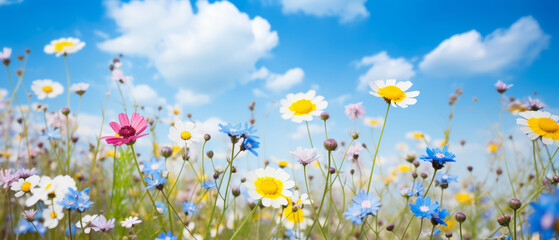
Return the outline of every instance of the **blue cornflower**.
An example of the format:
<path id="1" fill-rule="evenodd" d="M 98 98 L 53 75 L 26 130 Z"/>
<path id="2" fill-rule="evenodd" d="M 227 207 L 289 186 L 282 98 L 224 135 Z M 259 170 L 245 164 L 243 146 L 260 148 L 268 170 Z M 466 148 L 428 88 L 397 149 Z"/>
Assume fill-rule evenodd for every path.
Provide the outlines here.
<path id="1" fill-rule="evenodd" d="M 167 232 L 169 233 L 162 232 L 153 240 L 174 240 L 178 238 L 177 236 L 173 235 L 171 231 Z"/>
<path id="2" fill-rule="evenodd" d="M 185 214 L 194 216 L 196 215 L 198 210 L 198 206 L 194 203 L 190 201 L 185 201 L 183 205 L 183 209 L 185 212 Z"/>
<path id="3" fill-rule="evenodd" d="M 436 223 L 441 224 L 445 226 L 449 226 L 444 222 L 444 220 L 449 214 L 450 213 L 446 210 L 448 209 L 444 209 L 440 211 L 437 211 L 437 213 L 431 215 L 431 221 Z"/>
<path id="4" fill-rule="evenodd" d="M 152 174 L 159 173 L 166 170 L 165 163 L 165 159 L 157 160 L 158 159 L 154 157 L 149 161 L 145 162 L 142 171 L 143 172 L 147 174 Z"/>
<path id="5" fill-rule="evenodd" d="M 353 224 L 358 225 L 362 224 L 363 220 L 361 208 L 359 205 L 353 204 L 351 204 L 343 214 L 347 216 L 346 219 L 352 221 Z"/>
<path id="6" fill-rule="evenodd" d="M 208 189 L 212 189 L 216 187 L 216 184 L 215 183 L 211 181 L 205 180 L 203 184 L 202 185 L 203 188 Z"/>
<path id="7" fill-rule="evenodd" d="M 456 162 L 454 153 L 448 152 L 448 147 L 444 145 L 443 149 L 437 148 L 426 148 L 426 151 L 427 155 L 424 155 L 419 158 L 422 160 L 427 161 L 432 163 L 433 167 L 433 168 L 438 169 L 437 170 L 442 168 L 446 162 Z"/>
<path id="8" fill-rule="evenodd" d="M 406 189 L 407 191 L 406 193 L 408 197 L 415 196 L 413 195 L 418 196 L 422 198 L 424 194 L 424 185 L 423 187 L 420 181 L 417 182 L 414 182 L 412 189 Z"/>
<path id="9" fill-rule="evenodd" d="M 439 184 L 447 184 L 451 182 L 459 182 L 457 181 L 457 177 L 458 176 L 445 173 L 437 173 L 435 177 L 435 180 L 439 182 Z"/>
<path id="10" fill-rule="evenodd" d="M 47 137 L 49 139 L 58 139 L 62 138 L 61 131 L 58 127 L 57 129 L 51 130 L 47 129 L 47 131 L 41 135 L 44 137 Z"/>
<path id="11" fill-rule="evenodd" d="M 89 189 L 88 187 L 80 192 L 77 198 L 77 210 L 81 212 L 83 212 L 87 209 L 88 209 L 92 208 L 90 207 L 95 203 L 90 201 L 90 196 L 88 195 Z"/>
<path id="12" fill-rule="evenodd" d="M 152 178 L 146 177 L 143 179 L 145 180 L 147 185 L 146 189 L 158 188 L 156 189 L 162 190 L 163 187 L 167 180 L 166 178 L 163 178 L 159 172 L 156 172 L 152 174 Z"/>
<path id="13" fill-rule="evenodd" d="M 156 209 L 160 214 L 165 215 L 167 212 L 167 208 L 165 203 L 158 201 L 155 202 Z"/>
<path id="14" fill-rule="evenodd" d="M 253 138 L 245 138 L 243 142 L 243 148 L 250 151 L 252 153 L 256 156 L 258 156 L 258 153 L 253 149 L 259 148 L 259 144 L 261 144 Z"/>
<path id="15" fill-rule="evenodd" d="M 248 123 L 245 123 L 245 125 L 243 131 L 241 135 L 244 138 L 256 139 L 260 138 L 256 136 L 254 134 L 258 130 L 254 129 L 254 126 L 248 126 Z"/>
<path id="16" fill-rule="evenodd" d="M 372 193 L 367 194 L 365 190 L 361 190 L 357 196 L 353 197 L 353 203 L 343 215 L 347 215 L 346 220 L 351 220 L 355 224 L 361 224 L 364 218 L 368 215 L 376 215 L 378 210 L 381 206 L 379 197 L 375 197 Z"/>
<path id="17" fill-rule="evenodd" d="M 231 137 L 233 137 L 240 138 L 241 136 L 244 132 L 243 126 L 240 124 L 238 124 L 234 126 L 233 125 L 228 123 L 229 124 L 225 125 L 219 124 L 220 129 L 218 130 L 221 132 L 227 134 Z"/>
<path id="18" fill-rule="evenodd" d="M 74 210 L 77 209 L 78 196 L 80 193 L 76 190 L 70 187 L 69 186 L 68 191 L 64 196 L 63 200 L 58 203 L 65 208 L 70 210 Z"/>
<path id="19" fill-rule="evenodd" d="M 528 220 L 530 224 L 530 232 L 535 233 L 539 233 L 541 238 L 545 240 L 551 239 L 553 237 L 556 230 L 556 224 L 559 220 L 559 189 L 555 188 L 553 190 L 554 193 L 550 193 L 542 194 L 537 202 L 529 203 L 534 208 L 534 212 L 529 216 Z"/>
<path id="20" fill-rule="evenodd" d="M 415 204 L 409 203 L 410 209 L 414 214 L 417 217 L 425 218 L 426 217 L 430 218 L 432 214 L 437 214 L 439 209 L 439 203 L 435 201 L 432 205 L 431 203 L 431 199 L 428 195 L 425 199 L 419 198 L 416 199 Z"/>
<path id="21" fill-rule="evenodd" d="M 74 224 L 72 224 L 71 227 L 72 227 L 71 229 L 71 233 L 72 235 L 76 235 L 77 231 L 76 229 L 76 225 Z M 66 236 L 70 236 L 70 228 L 68 227 L 67 226 L 65 232 Z"/>

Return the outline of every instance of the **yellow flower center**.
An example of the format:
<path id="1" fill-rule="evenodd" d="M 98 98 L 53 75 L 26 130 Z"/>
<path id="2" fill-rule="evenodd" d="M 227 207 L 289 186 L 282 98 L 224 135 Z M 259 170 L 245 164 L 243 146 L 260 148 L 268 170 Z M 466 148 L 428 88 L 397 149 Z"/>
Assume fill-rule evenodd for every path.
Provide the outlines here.
<path id="1" fill-rule="evenodd" d="M 60 42 L 54 43 L 54 51 L 57 52 L 61 52 L 67 47 L 68 47 L 76 45 L 72 42 L 66 41 L 62 41 Z"/>
<path id="2" fill-rule="evenodd" d="M 41 89 L 46 93 L 51 93 L 53 90 L 52 86 L 48 85 L 45 86 Z"/>
<path id="3" fill-rule="evenodd" d="M 535 133 L 545 138 L 549 138 L 555 140 L 559 140 L 559 124 L 552 119 L 550 118 L 531 118 L 527 121 L 530 129 Z"/>
<path id="4" fill-rule="evenodd" d="M 189 140 L 191 137 L 191 133 L 187 131 L 183 131 L 180 135 L 180 137 L 184 140 Z"/>
<path id="5" fill-rule="evenodd" d="M 395 86 L 385 86 L 387 87 L 380 88 L 377 93 L 382 97 L 387 100 L 390 100 L 394 102 L 400 102 L 404 100 L 406 96 L 405 92 L 403 91 L 399 88 Z"/>
<path id="6" fill-rule="evenodd" d="M 494 152 L 498 150 L 499 148 L 500 147 L 496 144 L 489 144 L 488 149 L 490 152 Z"/>
<path id="7" fill-rule="evenodd" d="M 538 126 L 543 130 L 547 132 L 555 132 L 559 130 L 559 127 L 557 123 L 553 120 L 549 118 L 540 118 L 538 122 Z"/>
<path id="8" fill-rule="evenodd" d="M 294 113 L 294 115 L 307 115 L 311 112 L 315 110 L 316 110 L 316 105 L 314 104 L 309 100 L 305 99 L 301 99 L 293 103 L 288 109 Z"/>
<path id="9" fill-rule="evenodd" d="M 29 182 L 24 182 L 21 187 L 21 190 L 25 192 L 29 192 L 31 187 L 31 183 Z"/>
<path id="10" fill-rule="evenodd" d="M 371 120 L 370 119 L 369 124 L 374 125 L 380 124 L 379 123 L 379 121 L 375 120 Z"/>
<path id="11" fill-rule="evenodd" d="M 256 191 L 261 195 L 266 198 L 276 199 L 282 195 L 281 192 L 282 194 L 283 183 L 279 180 L 275 178 L 271 177 L 259 177 L 255 182 Z"/>
<path id="12" fill-rule="evenodd" d="M 179 110 L 175 109 L 174 109 L 173 113 L 175 114 L 173 115 L 178 115 L 179 114 Z"/>
<path id="13" fill-rule="evenodd" d="M 424 136 L 423 133 L 415 133 L 411 136 L 415 139 L 423 139 Z"/>
<path id="14" fill-rule="evenodd" d="M 53 211 L 52 213 L 51 211 L 50 217 L 54 219 L 54 217 L 55 219 L 57 215 L 55 211 Z"/>
<path id="15" fill-rule="evenodd" d="M 5 151 L 4 156 L 8 158 L 11 156 L 11 153 L 7 152 L 6 153 Z"/>
<path id="16" fill-rule="evenodd" d="M 289 165 L 288 164 L 286 161 L 280 161 L 278 164 L 279 166 L 283 168 Z"/>

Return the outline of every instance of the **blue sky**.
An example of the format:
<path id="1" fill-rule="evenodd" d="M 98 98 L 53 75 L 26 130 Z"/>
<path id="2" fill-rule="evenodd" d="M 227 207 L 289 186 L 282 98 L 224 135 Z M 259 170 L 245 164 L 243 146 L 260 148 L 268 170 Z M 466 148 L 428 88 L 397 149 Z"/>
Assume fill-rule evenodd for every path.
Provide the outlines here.
<path id="1" fill-rule="evenodd" d="M 441 139 L 450 108 L 447 104 L 449 94 L 459 87 L 465 92 L 457 107 L 451 141 L 456 143 L 463 139 L 474 144 L 472 150 L 483 150 L 484 143 L 497 136 L 490 128 L 499 121 L 499 96 L 492 86 L 498 79 L 515 85 L 506 95 L 526 100 L 533 92 L 548 105 L 547 111 L 559 114 L 555 101 L 559 82 L 555 70 L 559 63 L 558 41 L 558 1 L 376 1 L 356 0 L 323 2 L 314 0 L 257 0 L 221 2 L 159 0 L 146 2 L 90 1 L 48 1 L 28 0 L 18 2 L 0 1 L 0 14 L 5 22 L 0 27 L 0 45 L 13 48 L 14 56 L 28 48 L 32 50 L 25 78 L 25 86 L 29 91 L 32 80 L 51 79 L 66 84 L 63 59 L 43 53 L 42 48 L 51 40 L 63 37 L 76 37 L 87 43 L 85 48 L 69 57 L 72 82 L 90 82 L 91 87 L 84 97 L 83 113 L 93 124 L 99 115 L 105 92 L 112 91 L 110 117 L 120 111 L 118 95 L 108 69 L 111 59 L 124 52 L 124 72 L 134 78 L 131 88 L 146 85 L 153 89 L 148 95 L 138 89 L 145 106 L 181 104 L 184 112 L 191 112 L 196 120 L 205 121 L 212 117 L 227 122 L 245 122 L 250 116 L 247 105 L 256 100 L 256 126 L 263 135 L 265 127 L 267 156 L 289 158 L 288 152 L 298 146 L 308 147 L 306 136 L 297 138 L 298 124 L 281 119 L 277 102 L 289 93 L 314 89 L 330 103 L 326 110 L 332 114 L 330 136 L 340 140 L 348 140 L 353 123 L 343 115 L 343 106 L 349 103 L 363 102 L 369 116 L 378 117 L 384 114 L 385 105 L 382 100 L 368 94 L 366 88 L 359 89 L 360 79 L 364 81 L 392 78 L 414 82 L 412 89 L 421 91 L 417 104 L 405 109 L 393 109 L 390 113 L 381 155 L 390 156 L 399 155 L 393 146 L 398 142 L 414 143 L 405 139 L 405 133 L 414 130 L 424 131 L 434 139 Z M 370 143 L 369 130 L 359 123 L 363 136 L 360 142 Z M 514 116 L 505 115 L 504 121 L 509 128 L 514 128 Z M 61 106 L 65 103 L 64 95 L 46 103 Z M 159 138 L 166 142 L 167 128 L 161 124 Z M 324 136 L 319 131 L 315 135 L 315 146 L 322 142 Z M 6 78 L 2 77 L 0 88 L 10 89 Z M 268 73 L 256 80 L 253 76 L 259 70 Z M 305 73 L 288 76 L 287 72 L 294 69 Z M 477 105 L 471 100 L 475 95 L 480 99 Z M 321 122 L 316 120 L 310 124 L 320 126 Z M 20 63 L 12 63 L 12 72 Z M 264 116 L 269 113 L 264 127 Z"/>

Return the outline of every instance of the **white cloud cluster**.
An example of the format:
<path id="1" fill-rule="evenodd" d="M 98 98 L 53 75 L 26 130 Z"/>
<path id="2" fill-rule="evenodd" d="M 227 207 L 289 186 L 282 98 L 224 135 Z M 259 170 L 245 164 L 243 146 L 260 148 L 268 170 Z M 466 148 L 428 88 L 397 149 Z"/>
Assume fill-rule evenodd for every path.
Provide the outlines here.
<path id="1" fill-rule="evenodd" d="M 100 49 L 113 53 L 123 53 L 147 58 L 153 63 L 163 78 L 175 85 L 187 85 L 191 88 L 198 90 L 213 91 L 221 91 L 233 87 L 237 81 L 250 78 L 250 73 L 254 71 L 256 62 L 269 54 L 271 50 L 277 45 L 279 40 L 277 32 L 271 30 L 271 26 L 268 21 L 258 16 L 251 18 L 245 13 L 239 11 L 232 3 L 225 1 L 210 3 L 205 0 L 196 1 L 196 12 L 193 11 L 190 1 L 178 0 L 147 0 L 124 3 L 120 2 L 107 2 L 108 14 L 115 22 L 121 35 L 115 38 L 104 41 L 98 45 Z"/>
<path id="2" fill-rule="evenodd" d="M 519 19 L 507 29 L 497 29 L 483 38 L 478 31 L 474 30 L 455 35 L 443 41 L 433 50 L 429 53 L 425 55 L 419 67 L 422 71 L 428 74 L 441 77 L 484 74 L 497 72 L 521 65 L 529 64 L 538 56 L 540 52 L 548 47 L 550 36 L 544 33 L 535 19 L 530 16 L 526 16 Z"/>
<path id="3" fill-rule="evenodd" d="M 152 105 L 156 104 L 161 105 L 165 104 L 166 102 L 165 98 L 161 97 L 159 97 L 156 91 L 148 85 L 144 84 L 138 84 L 140 85 L 135 85 L 131 87 L 131 93 L 134 98 L 139 105 Z"/>
<path id="4" fill-rule="evenodd" d="M 370 66 L 367 72 L 359 77 L 359 82 L 358 89 L 366 89 L 369 82 L 377 80 L 382 80 L 386 79 L 393 78 L 400 80 L 407 80 L 414 76 L 415 72 L 413 69 L 413 65 L 403 58 L 391 58 L 385 50 L 379 53 L 371 56 L 363 57 L 357 64 L 358 67 L 365 66 Z"/>
<path id="5" fill-rule="evenodd" d="M 278 92 L 290 89 L 293 86 L 302 82 L 305 74 L 302 69 L 297 67 L 290 69 L 283 74 L 273 73 L 269 71 L 266 67 L 262 67 L 257 71 L 252 74 L 251 79 L 254 80 L 260 79 L 264 79 L 266 83 L 265 84 L 266 89 L 273 91 Z"/>
<path id="6" fill-rule="evenodd" d="M 0 0 L 0 6 L 4 5 L 8 5 L 12 4 L 21 3 L 24 1 L 22 0 Z"/>
<path id="7" fill-rule="evenodd" d="M 193 91 L 188 89 L 180 88 L 177 93 L 176 92 L 175 99 L 176 103 L 182 106 L 198 106 L 206 104 L 210 102 L 210 96 L 205 94 L 193 92 Z"/>
<path id="8" fill-rule="evenodd" d="M 339 17 L 341 23 L 346 23 L 361 18 L 365 18 L 369 16 L 369 13 L 365 6 L 366 0 L 281 0 L 282 7 L 282 11 L 287 14 L 302 12 L 306 14 L 320 17 L 327 16 L 334 16 Z"/>

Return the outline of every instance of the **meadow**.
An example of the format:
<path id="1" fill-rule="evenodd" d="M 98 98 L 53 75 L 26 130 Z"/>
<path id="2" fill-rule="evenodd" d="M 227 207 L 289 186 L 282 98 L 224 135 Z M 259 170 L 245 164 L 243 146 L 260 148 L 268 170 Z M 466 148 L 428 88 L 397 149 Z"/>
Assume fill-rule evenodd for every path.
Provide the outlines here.
<path id="1" fill-rule="evenodd" d="M 10 89 L 0 89 L 0 139 L 1 239 L 347 239 L 559 239 L 559 202 L 557 153 L 559 149 L 559 117 L 548 112 L 545 104 L 533 96 L 508 96 L 507 91 L 513 86 L 497 81 L 492 99 L 499 99 L 502 110 L 489 113 L 500 119 L 511 114 L 517 122 L 507 125 L 525 134 L 515 137 L 501 125 L 487 125 L 497 138 L 487 140 L 485 153 L 487 160 L 480 164 L 457 167 L 458 162 L 471 162 L 465 157 L 450 151 L 470 144 L 453 133 L 454 112 L 458 101 L 470 101 L 481 104 L 478 99 L 464 99 L 461 88 L 449 93 L 448 102 L 433 107 L 451 106 L 443 133 L 408 132 L 407 138 L 417 144 L 418 151 L 403 148 L 395 153 L 399 158 L 388 166 L 380 160 L 379 149 L 396 149 L 383 143 L 385 129 L 400 127 L 390 123 L 392 111 L 413 108 L 422 89 L 417 89 L 412 82 L 387 79 L 368 82 L 369 96 L 344 107 L 345 117 L 355 124 L 352 132 L 335 139 L 328 135 L 331 128 L 328 101 L 315 90 L 287 94 L 278 103 L 282 121 L 292 121 L 306 128 L 309 134 L 289 152 L 292 161 L 258 158 L 266 138 L 281 138 L 285 136 L 267 136 L 254 125 L 260 120 L 253 113 L 243 122 L 212 125 L 219 133 L 212 135 L 191 115 L 173 107 L 159 106 L 155 112 L 146 112 L 143 106 L 128 98 L 130 75 L 123 70 L 120 55 L 108 66 L 117 95 L 90 96 L 103 104 L 94 139 L 79 135 L 81 124 L 79 120 L 82 97 L 88 94 L 89 83 L 73 81 L 70 57 L 84 48 L 85 43 L 76 38 L 61 38 L 48 43 L 43 50 L 15 52 L 6 47 L 0 54 L 6 70 L 2 80 L 9 82 Z M 66 82 L 26 79 L 27 62 L 34 54 L 52 54 L 53 61 L 65 61 Z M 363 101 L 386 109 L 379 118 L 366 117 Z M 311 137 L 309 121 L 323 125 L 322 138 Z M 258 102 L 247 102 L 248 109 L 232 106 L 251 113 L 260 106 Z M 119 110 L 115 118 L 106 117 L 108 107 Z M 255 155 L 257 163 L 245 163 L 247 155 Z M 44 104 L 44 100 L 58 99 L 58 106 Z M 431 140 L 429 134 L 444 136 L 441 141 Z M 150 141 L 147 147 L 137 145 L 140 140 Z M 215 142 L 222 138 L 226 139 L 224 148 Z M 226 161 L 214 162 L 219 157 Z"/>

